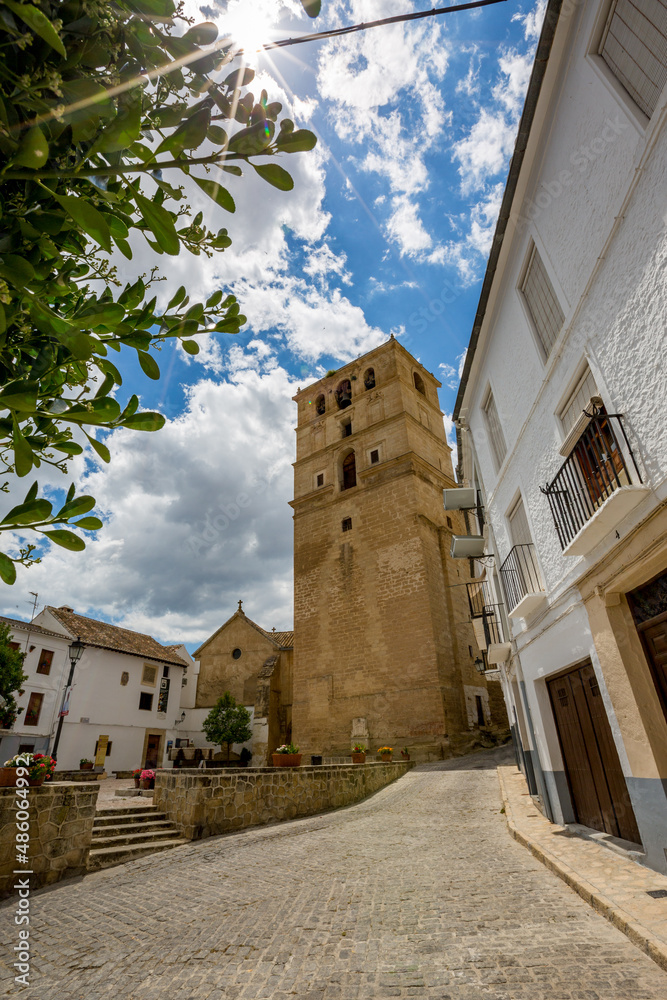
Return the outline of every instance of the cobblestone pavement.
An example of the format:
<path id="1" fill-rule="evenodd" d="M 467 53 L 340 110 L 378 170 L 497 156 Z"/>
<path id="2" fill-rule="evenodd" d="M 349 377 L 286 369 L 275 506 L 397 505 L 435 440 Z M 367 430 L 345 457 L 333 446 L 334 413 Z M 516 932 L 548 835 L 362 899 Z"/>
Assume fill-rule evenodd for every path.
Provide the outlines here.
<path id="1" fill-rule="evenodd" d="M 8 960 L 3 994 L 29 1000 L 98 1000 L 102 998 L 185 1000 L 378 1000 L 389 997 L 441 1000 L 658 1000 L 667 997 L 667 975 L 508 835 L 501 807 L 495 764 L 504 751 L 419 767 L 369 799 L 343 810 L 193 844 L 33 894 L 31 916 L 32 978 L 30 987 L 15 987 Z M 0 910 L 0 937 L 8 954 L 17 934 L 13 921 L 15 903 L 8 901 Z"/>

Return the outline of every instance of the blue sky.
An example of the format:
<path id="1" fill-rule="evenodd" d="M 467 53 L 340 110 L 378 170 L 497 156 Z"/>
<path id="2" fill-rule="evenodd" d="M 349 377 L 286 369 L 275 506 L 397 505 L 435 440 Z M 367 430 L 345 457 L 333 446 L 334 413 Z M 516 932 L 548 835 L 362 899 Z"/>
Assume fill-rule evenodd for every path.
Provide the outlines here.
<path id="1" fill-rule="evenodd" d="M 235 292 L 250 323 L 239 336 L 210 338 L 194 360 L 173 344 L 158 355 L 163 379 L 151 384 L 128 357 L 122 394 L 138 391 L 144 407 L 160 407 L 169 421 L 157 435 L 117 431 L 110 439 L 111 466 L 78 459 L 72 470 L 80 488 L 95 495 L 106 525 L 82 554 L 46 549 L 41 564 L 20 572 L 14 588 L 3 587 L 2 614 L 29 618 L 29 591 L 39 592 L 39 606 L 68 604 L 78 611 L 195 647 L 233 612 L 240 597 L 248 614 L 266 628 L 292 626 L 292 472 L 296 389 L 386 340 L 391 332 L 443 382 L 440 399 L 448 431 L 462 355 L 469 337 L 545 5 L 544 0 L 508 0 L 495 6 L 361 32 L 335 41 L 309 43 L 249 58 L 259 73 L 249 90 L 283 102 L 285 115 L 318 134 L 316 151 L 283 158 L 296 183 L 293 192 L 278 192 L 256 176 L 229 179 L 238 210 L 233 217 L 191 191 L 187 194 L 212 229 L 228 226 L 234 246 L 211 262 L 189 256 L 154 260 L 147 246 L 136 241 L 134 262 L 114 261 L 125 279 L 157 263 L 167 280 L 156 287 L 166 299 L 183 282 L 194 300 L 222 286 Z M 313 22 L 302 15 L 299 0 L 210 0 L 202 5 L 188 0 L 184 7 L 198 20 L 215 18 L 224 34 L 230 24 L 264 30 L 269 40 L 430 7 L 421 0 L 324 0 L 322 15 Z M 54 476 L 43 484 L 50 490 L 63 486 Z"/>

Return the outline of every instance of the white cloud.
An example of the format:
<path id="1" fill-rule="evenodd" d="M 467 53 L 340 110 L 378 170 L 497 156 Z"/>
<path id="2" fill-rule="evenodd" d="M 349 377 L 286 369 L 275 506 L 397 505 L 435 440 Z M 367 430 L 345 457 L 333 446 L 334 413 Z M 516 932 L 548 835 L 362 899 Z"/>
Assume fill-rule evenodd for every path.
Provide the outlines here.
<path id="1" fill-rule="evenodd" d="M 502 111 L 495 112 L 482 108 L 478 118 L 467 136 L 454 145 L 453 156 L 460 163 L 459 170 L 462 193 L 468 194 L 481 188 L 489 178 L 495 176 L 504 168 L 513 147 L 516 131 L 515 125 L 507 121 Z"/>
<path id="2" fill-rule="evenodd" d="M 264 343 L 253 342 L 244 353 L 233 347 L 228 365 L 233 373 L 226 382 L 202 381 L 191 389 L 186 410 L 155 435 L 119 431 L 110 436 L 111 464 L 82 477 L 80 487 L 98 497 L 110 521 L 82 554 L 53 547 L 41 563 L 27 571 L 19 567 L 18 580 L 8 602 L 34 589 L 45 604 L 70 604 L 77 612 L 104 616 L 130 627 L 149 632 L 163 641 L 202 641 L 235 609 L 237 598 L 245 598 L 248 614 L 269 627 L 288 628 L 292 623 L 292 520 L 287 501 L 292 495 L 295 406 L 291 400 L 296 382 L 277 364 Z"/>
<path id="3" fill-rule="evenodd" d="M 511 20 L 520 22 L 524 27 L 524 35 L 527 40 L 537 41 L 539 37 L 541 30 L 547 5 L 547 0 L 536 0 L 534 6 L 531 10 L 524 14 L 520 12 L 514 14 Z"/>

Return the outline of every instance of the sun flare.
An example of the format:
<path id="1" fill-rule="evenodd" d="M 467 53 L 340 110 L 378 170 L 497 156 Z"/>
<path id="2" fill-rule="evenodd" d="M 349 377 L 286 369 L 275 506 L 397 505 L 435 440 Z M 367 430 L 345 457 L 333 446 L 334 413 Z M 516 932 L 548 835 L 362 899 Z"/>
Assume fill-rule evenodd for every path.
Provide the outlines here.
<path id="1" fill-rule="evenodd" d="M 260 2 L 256 0 L 239 0 L 235 3 L 230 1 L 221 26 L 223 32 L 232 36 L 233 40 L 243 49 L 246 55 L 250 55 L 262 49 L 262 45 L 272 40 L 275 34 L 274 27 L 278 12 L 276 3 L 271 0 Z"/>

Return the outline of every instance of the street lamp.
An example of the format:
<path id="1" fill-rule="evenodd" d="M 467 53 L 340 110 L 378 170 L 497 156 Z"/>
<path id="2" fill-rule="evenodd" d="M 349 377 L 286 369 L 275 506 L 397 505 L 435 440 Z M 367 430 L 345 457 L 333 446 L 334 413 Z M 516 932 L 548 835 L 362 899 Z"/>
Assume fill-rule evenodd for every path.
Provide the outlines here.
<path id="1" fill-rule="evenodd" d="M 57 760 L 57 752 L 65 715 L 68 712 L 69 694 L 72 683 L 75 668 L 77 663 L 81 657 L 85 647 L 78 636 L 77 638 L 69 647 L 70 670 L 64 694 L 61 708 L 59 714 L 59 718 L 53 748 L 51 754 Z"/>
<path id="2" fill-rule="evenodd" d="M 486 665 L 483 659 L 479 656 L 474 660 L 474 665 L 476 669 L 480 674 L 484 674 L 486 671 Z"/>

